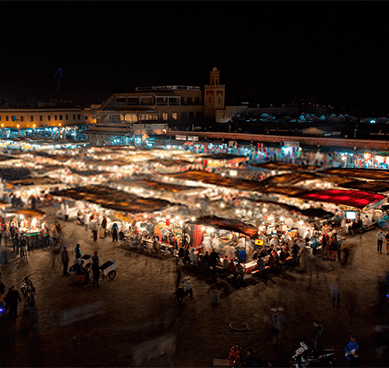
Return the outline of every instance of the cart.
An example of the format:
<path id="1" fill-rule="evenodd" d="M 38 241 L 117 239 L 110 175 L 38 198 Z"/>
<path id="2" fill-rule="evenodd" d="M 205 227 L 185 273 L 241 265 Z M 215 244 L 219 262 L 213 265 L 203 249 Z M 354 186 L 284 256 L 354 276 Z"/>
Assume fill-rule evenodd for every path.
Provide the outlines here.
<path id="1" fill-rule="evenodd" d="M 84 269 L 88 272 L 91 270 L 92 264 L 92 255 L 88 254 L 86 254 L 82 256 L 82 257 L 75 260 L 73 266 L 72 265 L 69 269 L 70 272 L 75 272 L 77 269 L 76 265 L 79 264 L 81 264 L 81 261 L 84 261 L 83 265 Z"/>
<path id="2" fill-rule="evenodd" d="M 100 275 L 103 277 L 107 277 L 111 280 L 113 280 L 115 278 L 116 274 L 117 266 L 115 262 L 111 261 L 107 261 L 107 262 L 100 266 Z"/>

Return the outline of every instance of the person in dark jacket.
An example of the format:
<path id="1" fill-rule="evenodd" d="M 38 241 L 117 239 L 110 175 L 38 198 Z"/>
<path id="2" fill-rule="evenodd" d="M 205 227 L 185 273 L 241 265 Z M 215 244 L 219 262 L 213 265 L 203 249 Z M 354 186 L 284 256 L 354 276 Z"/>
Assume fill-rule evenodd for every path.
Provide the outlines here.
<path id="1" fill-rule="evenodd" d="M 92 264 L 93 280 L 93 286 L 95 287 L 99 287 L 99 280 L 100 274 L 99 263 L 97 259 L 95 259 Z"/>
<path id="2" fill-rule="evenodd" d="M 17 313 L 18 302 L 21 302 L 21 300 L 20 296 L 18 292 L 15 288 L 15 286 L 12 286 L 7 294 L 6 299 L 10 309 L 9 308 L 11 317 L 14 315 L 16 319 L 17 318 L 20 316 Z"/>
<path id="3" fill-rule="evenodd" d="M 66 247 L 65 246 L 61 254 L 61 260 L 63 264 L 63 275 L 69 275 L 68 270 L 69 257 L 68 252 Z"/>
<path id="4" fill-rule="evenodd" d="M 254 352 L 252 348 L 248 348 L 247 350 L 247 354 L 246 359 L 244 366 L 247 367 L 261 367 L 263 366 L 262 361 L 258 355 Z"/>
<path id="5" fill-rule="evenodd" d="M 118 241 L 118 226 L 115 222 L 112 227 L 112 242 Z"/>
<path id="6" fill-rule="evenodd" d="M 314 350 L 319 352 L 323 350 L 322 342 L 323 338 L 323 328 L 320 324 L 319 321 L 315 320 L 313 323 L 314 327 L 314 339 L 313 337 L 314 343 Z"/>
<path id="7" fill-rule="evenodd" d="M 78 243 L 75 248 L 75 254 L 76 258 L 81 258 L 81 253 L 80 246 Z"/>
<path id="8" fill-rule="evenodd" d="M 181 246 L 179 249 L 178 254 L 179 258 L 183 259 L 184 264 L 185 264 L 184 257 L 184 246 Z"/>

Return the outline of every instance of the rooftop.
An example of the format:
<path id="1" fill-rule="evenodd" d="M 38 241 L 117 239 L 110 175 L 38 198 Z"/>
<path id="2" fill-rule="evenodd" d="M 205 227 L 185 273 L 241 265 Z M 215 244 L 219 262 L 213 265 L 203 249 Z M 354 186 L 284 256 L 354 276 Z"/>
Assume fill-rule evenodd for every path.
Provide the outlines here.
<path id="1" fill-rule="evenodd" d="M 135 90 L 138 91 L 151 91 L 170 90 L 193 90 L 200 91 L 200 87 L 198 86 L 193 86 L 175 85 L 171 85 L 167 86 L 160 86 L 140 87 L 135 87 Z"/>

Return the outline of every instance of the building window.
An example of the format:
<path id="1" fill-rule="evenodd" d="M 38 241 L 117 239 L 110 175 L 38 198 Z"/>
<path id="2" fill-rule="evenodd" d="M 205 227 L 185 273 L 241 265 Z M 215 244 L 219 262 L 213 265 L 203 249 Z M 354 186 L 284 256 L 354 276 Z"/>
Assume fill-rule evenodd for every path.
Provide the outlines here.
<path id="1" fill-rule="evenodd" d="M 177 112 L 173 112 L 172 115 L 172 119 L 176 120 L 177 118 Z"/>
<path id="2" fill-rule="evenodd" d="M 89 117 L 85 116 L 85 120 L 89 119 L 87 118 Z"/>
<path id="3" fill-rule="evenodd" d="M 201 112 L 199 111 L 197 112 L 196 113 L 196 119 L 200 119 L 201 117 Z"/>
<path id="4" fill-rule="evenodd" d="M 78 120 L 82 119 L 81 118 L 79 113 L 77 116 Z"/>
<path id="5" fill-rule="evenodd" d="M 40 121 L 43 121 L 43 118 L 41 114 L 40 119 Z"/>
<path id="6" fill-rule="evenodd" d="M 51 116 L 49 114 L 48 116 L 48 121 L 50 121 L 51 120 Z"/>
<path id="7" fill-rule="evenodd" d="M 162 114 L 163 120 L 167 120 L 168 118 L 168 113 L 164 113 Z"/>
<path id="8" fill-rule="evenodd" d="M 57 115 L 54 115 L 54 119 L 57 120 Z"/>
<path id="9" fill-rule="evenodd" d="M 209 104 L 211 104 L 211 100 L 212 101 L 210 97 L 209 99 Z"/>
<path id="10" fill-rule="evenodd" d="M 68 115 L 65 115 L 65 119 L 68 120 Z"/>
<path id="11" fill-rule="evenodd" d="M 16 116 L 12 116 L 12 121 L 15 122 L 16 120 Z"/>
<path id="12" fill-rule="evenodd" d="M 182 112 L 181 115 L 181 119 L 186 119 L 186 112 Z"/>
<path id="13" fill-rule="evenodd" d="M 221 104 L 221 98 L 219 96 L 218 103 Z"/>
<path id="14" fill-rule="evenodd" d="M 77 119 L 76 118 L 76 115 L 73 115 L 73 120 Z"/>
<path id="15" fill-rule="evenodd" d="M 189 112 L 189 119 L 194 119 L 194 113 L 193 112 Z"/>
<path id="16" fill-rule="evenodd" d="M 192 105 L 192 97 L 188 97 L 187 100 L 187 105 Z"/>
<path id="17" fill-rule="evenodd" d="M 21 116 L 21 121 L 24 121 L 24 116 Z"/>
<path id="18" fill-rule="evenodd" d="M 0 114 L 0 122 L 2 120 L 2 116 Z"/>
<path id="19" fill-rule="evenodd" d="M 61 115 L 59 115 L 59 120 L 63 120 L 63 116 Z"/>
<path id="20" fill-rule="evenodd" d="M 199 97 L 195 97 L 195 105 L 200 105 L 200 98 Z"/>
<path id="21" fill-rule="evenodd" d="M 34 116 L 31 116 L 30 119 L 31 122 L 34 121 Z"/>
<path id="22" fill-rule="evenodd" d="M 9 117 L 7 115 L 6 117 L 6 121 L 9 121 Z"/>

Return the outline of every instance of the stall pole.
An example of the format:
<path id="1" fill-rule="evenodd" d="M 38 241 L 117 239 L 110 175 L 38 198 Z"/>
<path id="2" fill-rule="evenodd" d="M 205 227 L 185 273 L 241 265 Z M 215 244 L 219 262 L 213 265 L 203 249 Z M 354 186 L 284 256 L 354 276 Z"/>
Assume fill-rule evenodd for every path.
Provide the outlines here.
<path id="1" fill-rule="evenodd" d="M 245 256 L 244 261 L 246 264 L 247 254 L 246 239 L 246 236 L 244 236 L 245 242 Z"/>

